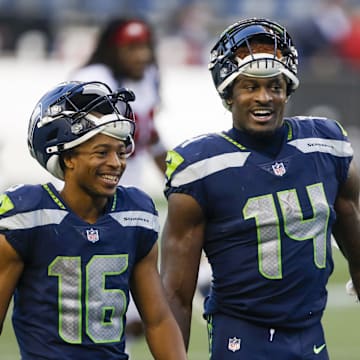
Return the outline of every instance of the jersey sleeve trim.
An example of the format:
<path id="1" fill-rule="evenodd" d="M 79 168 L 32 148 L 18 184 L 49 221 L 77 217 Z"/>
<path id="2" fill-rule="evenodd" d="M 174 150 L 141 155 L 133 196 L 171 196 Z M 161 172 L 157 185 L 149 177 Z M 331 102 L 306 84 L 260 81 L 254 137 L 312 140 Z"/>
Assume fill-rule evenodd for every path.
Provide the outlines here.
<path id="1" fill-rule="evenodd" d="M 180 186 L 199 180 L 208 176 L 212 174 L 223 170 L 228 168 L 235 167 L 242 167 L 245 163 L 247 159 L 251 152 L 232 152 L 218 155 L 208 158 L 202 160 L 194 163 L 188 166 L 184 169 L 174 174 L 171 182 L 171 186 L 176 187 Z"/>
<path id="2" fill-rule="evenodd" d="M 65 206 L 60 199 L 56 196 L 54 192 L 50 189 L 49 184 L 45 184 L 41 186 L 44 188 L 51 198 L 59 208 L 65 210 L 66 208 Z"/>
<path id="3" fill-rule="evenodd" d="M 346 141 L 329 139 L 317 138 L 305 138 L 303 139 L 298 139 L 290 141 L 288 144 L 294 146 L 299 150 L 304 153 L 310 153 L 315 152 L 328 153 L 335 156 L 342 157 L 346 157 L 353 156 L 353 150 L 350 143 Z"/>
<path id="4" fill-rule="evenodd" d="M 13 209 L 14 209 L 14 205 L 13 203 L 7 194 L 1 194 L 0 197 L 0 215 L 2 215 L 8 212 Z"/>
<path id="5" fill-rule="evenodd" d="M 120 212 L 111 213 L 110 216 L 114 218 L 118 223 L 124 227 L 142 227 L 147 229 L 152 230 L 158 233 L 160 229 L 159 221 L 158 220 L 158 216 L 144 211 L 122 211 Z"/>
<path id="6" fill-rule="evenodd" d="M 173 150 L 171 150 L 167 152 L 166 161 L 166 177 L 169 178 L 170 178 L 176 169 L 184 162 L 184 158 L 177 152 Z"/>
<path id="7" fill-rule="evenodd" d="M 30 211 L 28 212 L 15 214 L 15 215 L 0 219 L 0 229 L 13 230 L 22 230 L 42 226 L 53 224 L 60 224 L 65 217 L 69 213 L 66 211 L 54 209 L 42 209 L 40 210 Z"/>

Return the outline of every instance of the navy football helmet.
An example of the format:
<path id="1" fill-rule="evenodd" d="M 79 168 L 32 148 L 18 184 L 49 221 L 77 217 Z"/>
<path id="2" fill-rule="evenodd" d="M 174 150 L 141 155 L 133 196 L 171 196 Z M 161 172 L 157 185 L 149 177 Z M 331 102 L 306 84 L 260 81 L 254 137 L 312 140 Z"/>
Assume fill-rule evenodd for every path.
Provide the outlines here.
<path id="1" fill-rule="evenodd" d="M 299 82 L 297 75 L 297 70 L 298 58 L 297 51 L 290 36 L 284 27 L 274 22 L 264 19 L 253 18 L 238 22 L 228 27 L 221 35 L 215 46 L 212 48 L 211 53 L 209 66 L 215 86 L 221 98 L 226 100 L 230 95 L 229 90 L 232 83 L 238 75 L 242 74 L 254 77 L 271 77 L 283 73 L 288 81 L 288 87 L 287 92 L 289 96 L 298 86 Z M 274 47 L 272 53 L 257 53 L 253 51 L 252 45 L 260 43 L 270 44 Z M 246 53 L 249 55 L 242 58 L 237 55 L 237 50 L 243 47 L 247 48 Z"/>
<path id="2" fill-rule="evenodd" d="M 28 129 L 28 147 L 31 154 L 44 168 L 57 178 L 63 180 L 64 174 L 60 164 L 60 154 L 81 144 L 99 133 L 103 133 L 125 142 L 129 156 L 134 150 L 134 141 L 135 123 L 134 114 L 128 102 L 136 100 L 133 91 L 123 88 L 113 92 L 106 84 L 99 82 L 83 82 L 71 81 L 62 83 L 46 93 L 38 102 L 31 116 Z"/>

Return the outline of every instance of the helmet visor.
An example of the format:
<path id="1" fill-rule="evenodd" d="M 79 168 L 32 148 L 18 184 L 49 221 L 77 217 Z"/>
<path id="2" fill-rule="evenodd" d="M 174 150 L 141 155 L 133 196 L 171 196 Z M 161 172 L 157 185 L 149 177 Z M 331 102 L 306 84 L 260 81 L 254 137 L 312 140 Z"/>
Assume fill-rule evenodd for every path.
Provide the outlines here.
<path id="1" fill-rule="evenodd" d="M 135 130 L 135 123 L 131 120 L 121 116 L 117 114 L 109 114 L 98 117 L 91 114 L 87 114 L 84 118 L 93 124 L 94 128 L 99 128 L 101 133 L 103 133 L 107 135 L 123 141 L 128 141 L 129 137 L 133 137 Z"/>

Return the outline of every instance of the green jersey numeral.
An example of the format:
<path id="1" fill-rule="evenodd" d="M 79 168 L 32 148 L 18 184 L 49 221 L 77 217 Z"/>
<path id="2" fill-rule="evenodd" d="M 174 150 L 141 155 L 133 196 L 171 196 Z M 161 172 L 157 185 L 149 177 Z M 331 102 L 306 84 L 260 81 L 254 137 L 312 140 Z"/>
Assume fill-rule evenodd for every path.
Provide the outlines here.
<path id="1" fill-rule="evenodd" d="M 257 230 L 259 271 L 264 277 L 271 279 L 282 279 L 282 273 L 280 224 L 279 215 L 275 203 L 276 199 L 280 205 L 284 226 L 284 232 L 290 238 L 297 241 L 313 241 L 314 255 L 314 263 L 319 268 L 324 268 L 326 265 L 326 246 L 327 232 L 330 210 L 322 184 L 318 183 L 306 187 L 307 193 L 312 207 L 313 217 L 309 219 L 304 219 L 303 212 L 301 208 L 297 193 L 295 189 L 278 192 L 275 197 L 271 194 L 250 198 L 245 205 L 243 211 L 243 215 L 245 219 L 255 219 Z"/>
<path id="2" fill-rule="evenodd" d="M 118 275 L 124 272 L 128 266 L 128 255 L 94 255 L 85 267 L 85 326 L 87 335 L 91 338 L 94 343 L 103 343 L 119 341 L 123 332 L 123 317 L 125 313 L 127 305 L 125 291 L 118 289 L 106 289 L 105 285 L 107 276 Z M 82 280 L 81 257 L 75 257 L 57 256 L 48 268 L 48 275 L 58 277 L 58 301 L 59 323 L 59 335 L 64 341 L 69 343 L 78 344 L 82 342 L 82 287 Z"/>

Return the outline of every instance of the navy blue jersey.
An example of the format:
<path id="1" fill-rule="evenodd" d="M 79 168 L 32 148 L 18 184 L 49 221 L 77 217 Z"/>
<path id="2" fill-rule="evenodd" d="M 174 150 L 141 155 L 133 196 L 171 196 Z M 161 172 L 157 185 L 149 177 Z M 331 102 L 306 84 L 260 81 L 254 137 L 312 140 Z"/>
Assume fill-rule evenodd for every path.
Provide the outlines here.
<path id="1" fill-rule="evenodd" d="M 331 227 L 336 217 L 333 206 L 340 186 L 346 179 L 353 152 L 345 132 L 337 122 L 328 119 L 302 118 L 286 118 L 284 124 L 270 139 L 257 139 L 233 128 L 227 132 L 200 136 L 181 144 L 168 154 L 167 183 L 165 194 L 182 193 L 192 196 L 200 205 L 206 218 L 204 249 L 213 270 L 212 288 L 205 304 L 205 311 L 207 315 L 219 312 L 270 326 L 300 328 L 311 325 L 320 319 L 326 304 L 327 296 L 326 285 L 333 268 L 331 249 Z"/>
<path id="2" fill-rule="evenodd" d="M 65 206 L 56 190 L 51 184 L 33 186 L 27 185 L 11 189 L 1 196 L 0 219 L 0 231 L 20 255 L 25 263 L 24 271 L 17 287 L 14 298 L 13 325 L 23 359 L 77 359 L 126 359 L 124 338 L 125 316 L 129 299 L 129 281 L 135 264 L 149 253 L 157 239 L 159 228 L 157 212 L 151 199 L 141 191 L 135 188 L 118 187 L 115 195 L 109 203 L 105 213 L 93 224 L 87 223 Z"/>

